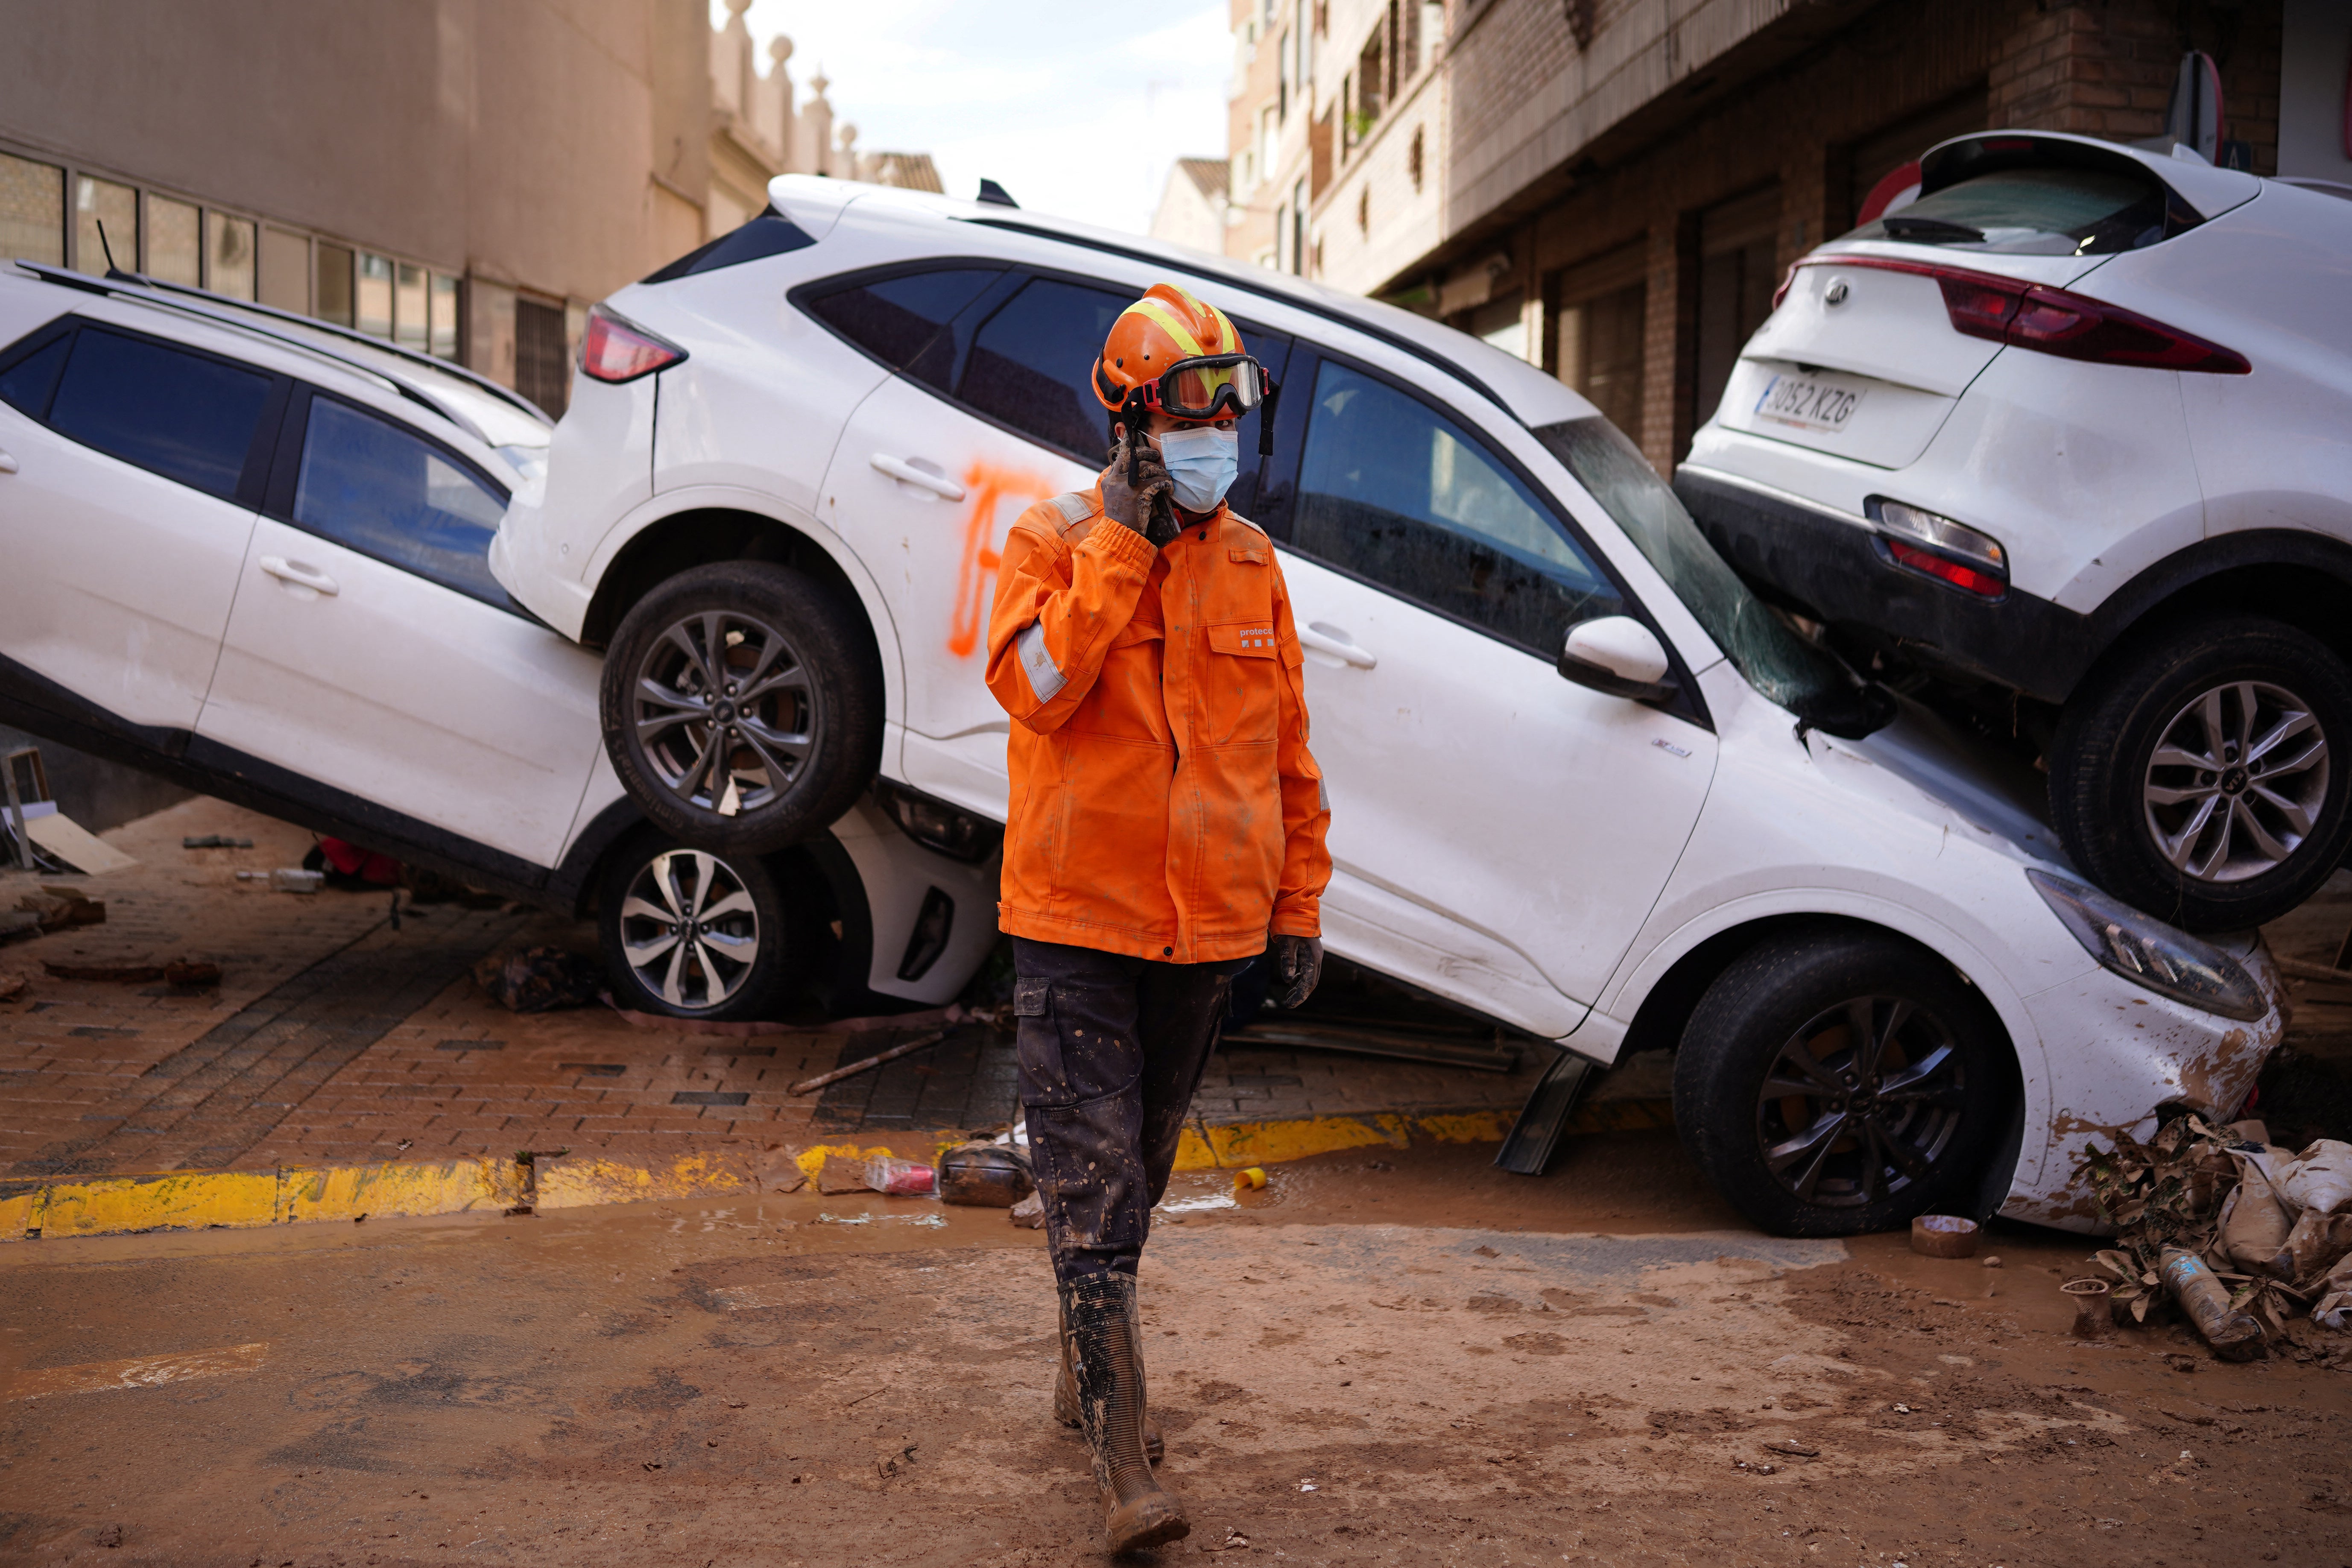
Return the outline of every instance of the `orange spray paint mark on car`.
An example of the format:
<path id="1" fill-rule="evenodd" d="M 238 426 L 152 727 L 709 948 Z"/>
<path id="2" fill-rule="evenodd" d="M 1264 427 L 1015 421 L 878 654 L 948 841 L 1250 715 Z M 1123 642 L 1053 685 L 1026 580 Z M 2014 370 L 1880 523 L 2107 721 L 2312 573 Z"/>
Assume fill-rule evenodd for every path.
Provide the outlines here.
<path id="1" fill-rule="evenodd" d="M 1015 501 L 1014 515 L 1034 502 L 1057 492 L 1050 481 L 1030 470 L 1005 468 L 976 460 L 962 478 L 971 507 L 965 521 L 962 553 L 948 643 L 950 652 L 959 658 L 969 658 L 978 649 L 981 628 L 990 607 L 992 574 L 1002 562 L 996 543 L 1001 509 L 1005 501 Z"/>

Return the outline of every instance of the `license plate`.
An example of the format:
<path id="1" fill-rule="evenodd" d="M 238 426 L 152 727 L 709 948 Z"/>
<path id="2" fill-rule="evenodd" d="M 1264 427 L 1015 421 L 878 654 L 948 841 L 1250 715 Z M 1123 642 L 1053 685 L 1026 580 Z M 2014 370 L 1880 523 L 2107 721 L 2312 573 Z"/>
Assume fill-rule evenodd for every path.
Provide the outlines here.
<path id="1" fill-rule="evenodd" d="M 1770 380 L 1754 408 L 1758 418 L 1808 430 L 1834 434 L 1845 429 L 1857 409 L 1866 389 L 1841 379 L 1780 374 Z"/>

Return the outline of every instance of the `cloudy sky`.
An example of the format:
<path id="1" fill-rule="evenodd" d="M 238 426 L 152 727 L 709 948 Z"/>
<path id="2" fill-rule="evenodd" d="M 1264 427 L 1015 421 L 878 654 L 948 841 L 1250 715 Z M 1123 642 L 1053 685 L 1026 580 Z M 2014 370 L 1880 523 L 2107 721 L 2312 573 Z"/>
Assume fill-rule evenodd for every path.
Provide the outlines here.
<path id="1" fill-rule="evenodd" d="M 1145 231 L 1171 162 L 1177 157 L 1225 155 L 1225 89 L 1234 56 L 1227 0 L 1172 0 L 1136 6 L 1086 0 L 754 0 L 745 16 L 764 65 L 767 39 L 782 32 L 795 44 L 787 68 L 805 101 L 808 81 L 822 67 L 837 119 L 856 124 L 861 151 L 930 152 L 950 195 L 971 195 L 982 176 L 995 178 L 1024 206 L 1138 232 Z M 725 7 L 713 0 L 713 24 L 725 22 Z"/>

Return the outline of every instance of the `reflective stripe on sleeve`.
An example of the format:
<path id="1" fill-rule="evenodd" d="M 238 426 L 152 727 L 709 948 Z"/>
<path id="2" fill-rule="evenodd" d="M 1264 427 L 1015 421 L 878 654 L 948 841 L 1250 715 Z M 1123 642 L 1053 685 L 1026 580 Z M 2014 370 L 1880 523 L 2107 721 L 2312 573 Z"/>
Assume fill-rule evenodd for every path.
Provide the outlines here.
<path id="1" fill-rule="evenodd" d="M 1065 687 L 1066 679 L 1052 660 L 1046 648 L 1041 622 L 1034 622 L 1015 637 L 1016 647 L 1021 663 L 1039 703 L 1051 701 Z"/>
<path id="2" fill-rule="evenodd" d="M 1328 788 L 1328 781 L 1318 777 L 1318 810 L 1328 812 L 1330 805 Z"/>

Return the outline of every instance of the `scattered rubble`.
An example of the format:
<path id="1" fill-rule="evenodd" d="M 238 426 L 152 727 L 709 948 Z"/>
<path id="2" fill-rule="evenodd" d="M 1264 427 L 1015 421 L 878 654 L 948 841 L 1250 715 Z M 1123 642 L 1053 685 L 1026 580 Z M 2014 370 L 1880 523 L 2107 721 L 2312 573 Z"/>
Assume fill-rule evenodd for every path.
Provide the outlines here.
<path id="1" fill-rule="evenodd" d="M 604 966 L 593 959 L 550 943 L 487 955 L 473 966 L 474 978 L 499 1004 L 516 1013 L 533 1014 L 593 1005 L 603 998 L 604 981 Z"/>
<path id="2" fill-rule="evenodd" d="M 2118 1132 L 2110 1150 L 2091 1147 L 2081 1166 L 2098 1199 L 2102 1215 L 2116 1226 L 2116 1246 L 2097 1253 L 2095 1260 L 2112 1282 L 2107 1299 L 2116 1320 L 2146 1324 L 2153 1312 L 2177 1301 L 2219 1356 L 2234 1359 L 2289 1346 L 2299 1357 L 2342 1354 L 2341 1350 L 2310 1343 L 2306 1323 L 2332 1331 L 2352 1322 L 2352 1145 L 2322 1138 L 2297 1153 L 2269 1144 L 2261 1121 L 2242 1121 L 2220 1129 L 2192 1113 L 2167 1121 L 2146 1144 Z M 2085 1314 L 2084 1293 L 2068 1287 Z"/>
<path id="3" fill-rule="evenodd" d="M 178 989 L 194 990 L 218 985 L 223 974 L 218 965 L 211 962 L 176 959 L 161 963 L 113 963 L 43 961 L 43 969 L 51 978 L 84 982 L 128 984 L 151 984 L 161 982 Z"/>

